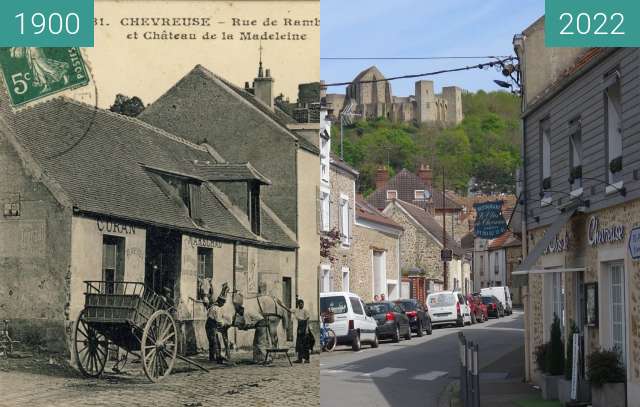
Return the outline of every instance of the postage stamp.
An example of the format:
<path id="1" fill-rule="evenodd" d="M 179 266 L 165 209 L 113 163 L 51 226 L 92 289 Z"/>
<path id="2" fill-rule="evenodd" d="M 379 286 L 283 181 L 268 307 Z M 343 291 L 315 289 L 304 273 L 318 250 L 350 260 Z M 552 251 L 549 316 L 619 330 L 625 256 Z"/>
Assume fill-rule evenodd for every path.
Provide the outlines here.
<path id="1" fill-rule="evenodd" d="M 72 47 L 68 48 L 47 48 L 13 47 L 11 48 L 0 48 L 0 65 L 4 81 L 14 107 L 19 107 L 59 92 L 76 88 L 87 85 L 90 81 L 89 74 L 79 48 Z"/>

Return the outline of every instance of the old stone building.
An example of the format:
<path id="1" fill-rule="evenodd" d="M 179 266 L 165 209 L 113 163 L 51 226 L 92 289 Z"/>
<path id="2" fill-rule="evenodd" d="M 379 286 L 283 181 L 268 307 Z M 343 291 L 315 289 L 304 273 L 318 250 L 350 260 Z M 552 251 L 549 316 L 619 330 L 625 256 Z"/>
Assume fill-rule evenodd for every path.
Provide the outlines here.
<path id="1" fill-rule="evenodd" d="M 523 238 L 526 257 L 516 274 L 527 276 L 527 286 L 523 296 L 525 311 L 525 344 L 528 378 L 535 381 L 543 380 L 534 363 L 536 347 L 548 341 L 554 313 L 560 318 L 564 334 L 574 320 L 582 338 L 585 357 L 597 349 L 615 349 L 626 371 L 626 399 L 631 406 L 640 398 L 640 241 L 640 183 L 638 175 L 640 132 L 634 111 L 640 103 L 640 95 L 634 91 L 638 86 L 637 65 L 639 49 L 635 48 L 551 49 L 544 46 L 544 18 L 541 18 L 513 40 L 522 67 L 525 86 L 523 120 L 524 135 L 523 180 L 524 207 Z M 584 374 L 579 374 L 580 383 L 587 383 Z M 588 368 L 582 361 L 581 373 Z"/>
<path id="2" fill-rule="evenodd" d="M 69 350 L 73 324 L 84 306 L 85 280 L 101 281 L 106 290 L 115 290 L 117 282 L 128 281 L 140 283 L 157 292 L 169 288 L 184 328 L 185 348 L 207 347 L 204 332 L 205 311 L 200 299 L 203 280 L 212 278 L 216 293 L 224 282 L 246 296 L 255 295 L 261 285 L 270 293 L 287 301 L 296 290 L 296 236 L 261 197 L 272 182 L 249 163 L 229 163 L 209 145 L 199 145 L 138 120 L 83 104 L 67 98 L 56 98 L 15 114 L 8 120 L 0 117 L 0 161 L 4 176 L 0 178 L 0 199 L 4 209 L 0 223 L 0 275 L 0 319 L 10 319 L 17 339 L 35 338 L 53 351 Z M 231 338 L 240 346 L 250 346 L 253 333 L 237 331 Z M 6 91 L 0 88 L 0 100 Z M 283 288 L 290 290 L 288 298 Z"/>
<path id="3" fill-rule="evenodd" d="M 462 104 L 462 90 L 456 86 L 443 87 L 441 95 L 435 93 L 433 81 L 423 80 L 415 82 L 415 95 L 401 97 L 392 95 L 391 85 L 377 67 L 371 66 L 358 74 L 346 89 L 346 94 L 326 94 L 326 101 L 329 107 L 329 116 L 337 117 L 343 109 L 350 105 L 350 112 L 360 115 L 363 119 L 372 119 L 383 117 L 395 121 L 409 122 L 455 126 L 463 120 Z"/>
<path id="4" fill-rule="evenodd" d="M 318 208 L 317 194 L 320 183 L 320 152 L 318 146 L 288 127 L 297 123 L 291 117 L 274 105 L 273 85 L 274 77 L 260 64 L 257 75 L 251 87 L 247 82 L 244 88 L 237 87 L 201 66 L 197 66 L 143 112 L 139 119 L 198 144 L 207 143 L 226 160 L 237 162 L 249 162 L 272 182 L 261 198 L 281 221 L 287 234 L 293 237 L 298 246 L 295 257 L 295 281 L 282 280 L 278 284 L 278 292 L 293 290 L 287 298 L 302 297 L 317 323 L 318 313 L 318 270 L 320 263 L 320 235 L 317 224 Z M 318 138 L 318 123 L 314 129 L 297 129 L 302 132 L 311 132 Z"/>
<path id="5" fill-rule="evenodd" d="M 446 285 L 444 278 L 444 267 L 441 258 L 441 250 L 445 247 L 443 240 L 443 229 L 427 211 L 413 204 L 405 202 L 399 199 L 392 199 L 382 213 L 404 228 L 401 238 L 400 252 L 400 265 L 403 275 L 408 276 L 417 274 L 425 279 L 427 283 L 428 291 L 437 291 L 446 287 L 450 290 L 458 289 L 466 293 L 472 290 L 470 262 L 461 246 L 446 232 L 447 240 L 446 247 L 453 250 L 453 260 L 448 263 L 448 273 Z"/>

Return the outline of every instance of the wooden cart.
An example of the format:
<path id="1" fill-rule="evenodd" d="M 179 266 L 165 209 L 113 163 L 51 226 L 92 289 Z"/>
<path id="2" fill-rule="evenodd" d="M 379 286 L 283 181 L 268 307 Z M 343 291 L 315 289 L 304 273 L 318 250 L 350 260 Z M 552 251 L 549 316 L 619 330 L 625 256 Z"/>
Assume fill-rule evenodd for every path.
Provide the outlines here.
<path id="1" fill-rule="evenodd" d="M 110 345 L 114 345 L 128 353 L 139 356 L 146 376 L 154 383 L 170 375 L 177 356 L 178 333 L 175 322 L 170 312 L 170 307 L 164 299 L 142 283 L 136 282 L 85 281 L 85 306 L 77 318 L 73 340 L 74 350 L 80 371 L 87 377 L 100 377 L 108 360 Z"/>

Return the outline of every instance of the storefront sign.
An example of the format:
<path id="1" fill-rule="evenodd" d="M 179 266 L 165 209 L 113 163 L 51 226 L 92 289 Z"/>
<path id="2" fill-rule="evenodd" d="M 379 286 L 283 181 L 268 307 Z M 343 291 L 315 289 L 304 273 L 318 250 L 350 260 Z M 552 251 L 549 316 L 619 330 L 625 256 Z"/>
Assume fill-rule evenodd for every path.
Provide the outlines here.
<path id="1" fill-rule="evenodd" d="M 598 217 L 594 216 L 589 220 L 588 233 L 588 241 L 591 246 L 597 246 L 603 244 L 618 242 L 624 240 L 625 234 L 625 225 L 615 225 L 608 228 L 599 229 L 599 221 Z"/>
<path id="2" fill-rule="evenodd" d="M 564 252 L 568 250 L 569 244 L 569 237 L 566 232 L 563 238 L 560 238 L 558 234 L 552 241 L 551 241 L 546 249 L 545 248 L 544 254 L 551 254 Z"/>
<path id="3" fill-rule="evenodd" d="M 127 234 L 135 234 L 135 226 L 128 225 L 114 221 L 97 219 L 97 227 L 100 232 L 112 233 Z"/>
<path id="4" fill-rule="evenodd" d="M 503 201 L 496 201 L 494 202 L 486 202 L 473 204 L 477 214 L 474 227 L 474 235 L 479 238 L 488 239 L 494 239 L 506 232 L 507 228 L 506 222 L 502 214 L 502 209 Z"/>
<path id="5" fill-rule="evenodd" d="M 188 238 L 189 244 L 193 247 L 219 248 L 222 248 L 222 242 L 206 239 L 205 238 L 193 237 L 189 236 Z"/>
<path id="6" fill-rule="evenodd" d="M 629 238 L 629 253 L 633 260 L 640 260 L 640 227 L 631 230 Z"/>

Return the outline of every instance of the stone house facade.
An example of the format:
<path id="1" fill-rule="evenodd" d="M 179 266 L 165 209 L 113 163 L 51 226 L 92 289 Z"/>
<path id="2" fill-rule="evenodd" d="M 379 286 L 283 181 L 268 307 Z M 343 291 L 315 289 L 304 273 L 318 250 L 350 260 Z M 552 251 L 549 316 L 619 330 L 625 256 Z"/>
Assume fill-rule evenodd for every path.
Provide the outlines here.
<path id="1" fill-rule="evenodd" d="M 582 337 L 585 357 L 598 348 L 616 349 L 626 370 L 626 398 L 630 406 L 640 398 L 640 211 L 640 181 L 638 175 L 640 136 L 640 126 L 635 113 L 640 103 L 640 96 L 636 91 L 640 79 L 637 75 L 639 50 L 635 48 L 549 49 L 544 47 L 544 19 L 540 19 L 513 41 L 523 69 L 525 87 L 523 120 L 524 136 L 523 144 L 524 196 L 523 249 L 526 255 L 516 274 L 527 276 L 527 285 L 524 290 L 526 375 L 528 379 L 537 381 L 542 379 L 534 363 L 535 348 L 548 341 L 554 313 L 560 318 L 564 335 L 574 320 Z M 542 65 L 565 68 L 545 76 L 537 68 Z M 585 382 L 585 376 L 580 374 L 580 381 Z M 584 363 L 580 371 L 587 371 Z"/>
<path id="2" fill-rule="evenodd" d="M 469 293 L 472 288 L 470 262 L 461 246 L 447 234 L 447 247 L 453 250 L 453 259 L 448 265 L 448 276 L 446 285 L 444 279 L 444 267 L 441 258 L 441 251 L 444 247 L 442 238 L 443 232 L 442 228 L 428 212 L 418 206 L 396 199 L 388 204 L 383 213 L 401 226 L 404 230 L 401 239 L 401 248 L 400 265 L 403 276 L 418 273 L 428 281 L 429 292 L 441 288 L 458 289 Z"/>

